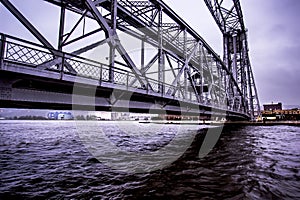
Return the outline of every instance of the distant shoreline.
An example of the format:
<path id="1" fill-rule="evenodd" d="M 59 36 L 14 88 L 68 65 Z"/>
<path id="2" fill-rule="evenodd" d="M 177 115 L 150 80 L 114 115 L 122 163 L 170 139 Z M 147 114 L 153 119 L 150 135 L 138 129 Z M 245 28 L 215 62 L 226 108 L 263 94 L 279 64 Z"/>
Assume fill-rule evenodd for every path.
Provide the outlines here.
<path id="1" fill-rule="evenodd" d="M 161 124 L 188 125 L 202 125 L 223 126 L 233 126 L 231 125 L 240 126 L 266 126 L 285 125 L 300 126 L 300 120 L 290 121 L 269 121 L 261 122 L 239 121 L 227 121 L 221 122 L 206 120 L 195 121 L 185 120 L 151 120 L 147 121 L 125 120 L 89 120 L 67 119 L 57 120 L 39 117 L 35 117 L 35 118 L 0 118 L 0 121 L 8 121 L 12 120 L 19 121 L 68 121 L 81 121 L 108 122 L 135 122 L 143 124 Z"/>

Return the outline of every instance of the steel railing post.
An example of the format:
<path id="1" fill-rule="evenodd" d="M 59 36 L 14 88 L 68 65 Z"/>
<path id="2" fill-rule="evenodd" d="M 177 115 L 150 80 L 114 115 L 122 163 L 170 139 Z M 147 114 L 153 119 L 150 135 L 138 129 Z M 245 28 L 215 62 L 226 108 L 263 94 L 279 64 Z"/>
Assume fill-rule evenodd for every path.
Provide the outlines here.
<path id="1" fill-rule="evenodd" d="M 103 66 L 104 65 L 100 64 L 100 70 L 99 83 L 100 87 L 102 83 L 102 74 Z"/>
<path id="2" fill-rule="evenodd" d="M 127 71 L 126 84 L 126 88 L 128 91 L 129 85 L 129 72 Z"/>
<path id="3" fill-rule="evenodd" d="M 5 50 L 6 40 L 6 36 L 3 34 L 1 34 L 0 47 L 0 69 L 4 69 L 4 60 Z"/>
<path id="4" fill-rule="evenodd" d="M 62 62 L 60 66 L 60 78 L 62 81 L 64 72 L 65 56 L 65 53 L 63 53 L 62 56 Z"/>

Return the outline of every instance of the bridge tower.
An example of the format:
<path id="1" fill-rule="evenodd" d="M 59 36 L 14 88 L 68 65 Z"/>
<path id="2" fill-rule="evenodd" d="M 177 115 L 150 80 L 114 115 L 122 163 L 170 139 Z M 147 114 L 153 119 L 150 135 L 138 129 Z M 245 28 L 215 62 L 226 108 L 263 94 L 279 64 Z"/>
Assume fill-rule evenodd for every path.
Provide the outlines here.
<path id="1" fill-rule="evenodd" d="M 227 96 L 229 103 L 233 104 L 237 98 L 243 101 L 242 104 L 247 105 L 244 107 L 248 108 L 248 112 L 250 112 L 252 120 L 256 116 L 260 116 L 260 106 L 257 91 L 255 84 L 252 70 L 248 53 L 247 29 L 245 27 L 240 2 L 239 0 L 204 0 L 209 10 L 217 24 L 223 35 L 223 61 L 229 70 L 230 70 L 239 86 L 245 98 L 241 98 L 236 95 L 236 91 L 234 89 L 231 85 L 227 85 Z"/>

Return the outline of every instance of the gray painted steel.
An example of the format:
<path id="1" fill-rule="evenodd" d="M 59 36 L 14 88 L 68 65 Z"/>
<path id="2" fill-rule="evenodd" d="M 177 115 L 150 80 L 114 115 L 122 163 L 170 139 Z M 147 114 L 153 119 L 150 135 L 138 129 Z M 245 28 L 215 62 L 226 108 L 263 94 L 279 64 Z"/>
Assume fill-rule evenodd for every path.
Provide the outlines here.
<path id="1" fill-rule="evenodd" d="M 1 67 L 0 98 L 1 106 L 41 107 L 67 108 L 77 104 L 79 109 L 83 108 L 101 110 L 127 110 L 141 112 L 152 110 L 158 113 L 164 111 L 174 113 L 217 115 L 248 119 L 252 118 L 261 112 L 254 107 L 259 105 L 248 54 L 247 38 L 239 2 L 234 0 L 234 8 L 230 11 L 235 12 L 239 26 L 230 27 L 225 19 L 218 18 L 216 2 L 205 1 L 224 35 L 224 63 L 220 58 L 204 40 L 166 4 L 158 0 L 142 1 L 120 0 L 105 0 L 101 1 L 83 0 L 74 1 L 66 0 L 45 0 L 61 8 L 60 19 L 57 23 L 58 31 L 58 49 L 53 46 L 48 40 L 9 0 L 0 1 L 42 44 L 37 44 L 7 35 L 1 33 L 0 58 Z M 121 39 L 122 33 L 134 38 L 141 43 L 139 63 L 123 44 L 127 42 Z M 80 55 L 104 46 L 108 49 L 108 63 L 99 62 Z M 66 32 L 67 21 L 65 16 L 67 12 L 76 13 L 80 18 L 70 31 Z M 88 32 L 84 29 L 82 35 L 75 35 L 76 30 L 81 25 L 85 27 L 85 20 L 90 20 L 99 25 L 92 31 Z M 69 50 L 70 45 L 84 41 L 95 36 L 100 39 L 90 44 L 81 43 L 81 48 Z M 151 59 L 147 59 L 146 55 L 153 51 L 157 52 Z M 88 94 L 77 94 L 76 92 L 86 90 Z M 82 102 L 75 102 L 81 98 Z"/>

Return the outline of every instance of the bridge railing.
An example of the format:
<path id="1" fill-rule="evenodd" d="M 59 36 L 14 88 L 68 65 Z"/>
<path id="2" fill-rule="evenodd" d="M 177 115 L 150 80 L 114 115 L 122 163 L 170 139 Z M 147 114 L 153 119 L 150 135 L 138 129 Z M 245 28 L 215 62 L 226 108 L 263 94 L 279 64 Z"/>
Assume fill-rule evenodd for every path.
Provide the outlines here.
<path id="1" fill-rule="evenodd" d="M 146 76 L 147 86 L 143 87 L 134 73 L 129 70 L 131 69 L 113 67 L 93 60 L 53 49 L 50 49 L 38 44 L 18 38 L 0 33 L 1 38 L 0 41 L 0 69 L 5 70 L 10 64 L 29 69 L 53 72 L 59 74 L 60 74 L 59 78 L 64 80 L 64 76 L 76 76 L 99 81 L 99 86 L 103 86 L 104 82 L 109 83 L 111 85 L 115 85 L 126 90 L 132 89 L 136 92 L 146 93 L 158 96 L 201 105 L 216 107 L 222 109 L 227 109 L 227 105 L 219 105 L 209 101 L 200 93 L 198 98 L 195 92 L 186 89 L 182 86 L 177 86 L 159 82 L 159 81 Z M 111 69 L 113 69 L 114 75 L 114 81 L 111 83 L 109 75 Z M 168 91 L 172 91 L 171 95 Z"/>
<path id="2" fill-rule="evenodd" d="M 36 66 L 53 59 L 53 54 L 47 49 L 41 45 L 37 44 L 27 41 L 11 36 L 3 34 L 1 34 L 1 59 L 8 61 L 14 62 L 15 63 L 19 63 L 33 67 Z"/>

